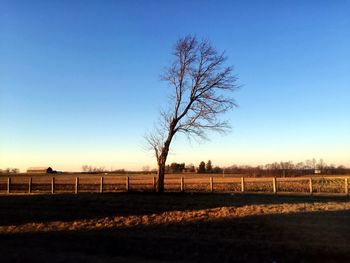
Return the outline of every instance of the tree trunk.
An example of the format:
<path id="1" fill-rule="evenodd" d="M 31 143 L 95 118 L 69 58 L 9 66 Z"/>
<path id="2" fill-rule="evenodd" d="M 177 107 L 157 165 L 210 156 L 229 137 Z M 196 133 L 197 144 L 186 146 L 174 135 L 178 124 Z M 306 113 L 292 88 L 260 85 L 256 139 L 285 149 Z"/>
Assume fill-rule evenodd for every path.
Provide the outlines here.
<path id="1" fill-rule="evenodd" d="M 157 183 L 156 186 L 156 192 L 161 193 L 165 192 L 164 191 L 164 183 L 165 167 L 165 162 L 160 162 L 158 165 Z"/>
<path id="2" fill-rule="evenodd" d="M 175 133 L 175 131 L 174 131 L 177 121 L 178 120 L 173 120 L 170 126 L 170 127 L 167 139 L 164 143 L 164 145 L 159 156 L 157 157 L 158 167 L 158 174 L 156 192 L 161 193 L 165 192 L 164 191 L 164 187 L 165 167 L 168 154 L 171 141 Z"/>

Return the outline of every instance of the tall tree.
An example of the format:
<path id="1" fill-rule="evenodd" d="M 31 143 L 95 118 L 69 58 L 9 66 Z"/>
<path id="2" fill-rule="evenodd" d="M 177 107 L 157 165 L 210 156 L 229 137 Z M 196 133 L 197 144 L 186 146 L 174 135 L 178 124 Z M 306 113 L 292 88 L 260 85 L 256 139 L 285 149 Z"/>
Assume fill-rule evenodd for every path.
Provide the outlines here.
<path id="1" fill-rule="evenodd" d="M 198 173 L 205 173 L 206 171 L 205 162 L 203 161 L 201 161 L 198 168 Z"/>
<path id="2" fill-rule="evenodd" d="M 166 81 L 171 90 L 171 96 L 167 109 L 160 112 L 160 122 L 153 132 L 146 135 L 146 139 L 151 148 L 154 152 L 157 160 L 158 168 L 157 185 L 156 187 L 158 192 L 164 192 L 164 182 L 165 166 L 172 140 L 177 133 L 182 133 L 190 137 L 194 136 L 203 139 L 207 138 L 206 131 L 216 131 L 223 132 L 229 128 L 228 122 L 219 120 L 219 115 L 226 112 L 236 106 L 235 101 L 227 94 L 237 89 L 236 79 L 232 74 L 232 68 L 224 65 L 227 59 L 224 53 L 219 53 L 211 44 L 208 40 L 203 40 L 199 41 L 193 36 L 187 36 L 178 40 L 175 45 L 173 51 L 174 59 L 170 66 L 167 68 L 162 76 L 162 80 Z"/>
<path id="3" fill-rule="evenodd" d="M 212 164 L 211 160 L 208 160 L 207 164 L 206 165 L 206 172 L 211 173 L 212 171 Z"/>

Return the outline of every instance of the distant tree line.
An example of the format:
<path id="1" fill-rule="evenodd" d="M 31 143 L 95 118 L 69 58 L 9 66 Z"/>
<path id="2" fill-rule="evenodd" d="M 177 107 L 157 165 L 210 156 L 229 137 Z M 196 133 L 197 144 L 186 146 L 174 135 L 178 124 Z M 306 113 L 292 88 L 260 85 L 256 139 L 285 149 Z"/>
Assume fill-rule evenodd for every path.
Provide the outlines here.
<path id="1" fill-rule="evenodd" d="M 218 166 L 215 166 L 213 167 L 211 160 L 208 160 L 206 164 L 204 161 L 201 161 L 198 167 L 197 172 L 200 173 L 222 173 L 223 171 L 223 169 Z"/>
<path id="2" fill-rule="evenodd" d="M 242 165 L 234 165 L 224 168 L 224 173 L 243 174 L 259 177 L 260 176 L 300 176 L 312 174 L 328 175 L 341 174 L 350 174 L 350 169 L 342 165 L 336 166 L 332 164 L 327 164 L 323 159 L 317 160 L 313 158 L 304 162 L 299 162 L 295 164 L 291 161 L 285 162 L 276 162 L 263 165 L 256 166 Z"/>
<path id="3" fill-rule="evenodd" d="M 332 175 L 336 174 L 340 175 L 345 174 L 350 174 L 350 169 L 342 165 L 327 164 L 323 159 L 317 160 L 313 158 L 304 162 L 293 163 L 292 161 L 284 162 L 276 162 L 263 165 L 254 166 L 248 165 L 233 165 L 226 167 L 220 167 L 216 165 L 214 166 L 210 159 L 206 162 L 202 161 L 196 166 L 191 163 L 187 165 L 184 162 L 180 163 L 174 162 L 165 166 L 165 171 L 167 174 L 174 173 L 198 173 L 202 174 L 206 173 L 237 174 L 241 174 L 247 176 L 259 177 L 270 176 L 287 177 L 308 175 L 313 174 L 328 175 Z M 85 173 L 102 173 L 133 174 L 155 174 L 157 169 L 152 169 L 148 166 L 142 167 L 142 171 L 127 171 L 123 169 L 111 170 L 113 169 L 108 170 L 103 167 L 96 167 L 88 165 L 83 165 L 81 170 Z M 0 173 L 18 173 L 18 169 L 13 168 L 9 168 L 5 170 L 0 170 Z"/>
<path id="4" fill-rule="evenodd" d="M 83 165 L 82 167 L 82 171 L 85 173 L 99 173 L 104 172 L 106 171 L 105 167 L 96 167 L 88 165 Z"/>
<path id="5" fill-rule="evenodd" d="M 233 165 L 226 167 L 213 166 L 211 160 L 206 161 L 208 162 L 201 161 L 197 167 L 192 164 L 187 165 L 184 163 L 178 163 L 174 162 L 169 165 L 166 165 L 165 169 L 166 173 L 216 173 L 239 174 L 258 177 L 269 176 L 300 176 L 312 174 L 328 175 L 341 174 L 350 174 L 350 169 L 342 165 L 336 166 L 332 164 L 327 164 L 323 159 L 317 160 L 313 158 L 304 162 L 293 163 L 292 161 L 284 162 L 276 162 L 263 165 L 254 166 L 248 165 Z"/>
<path id="6" fill-rule="evenodd" d="M 165 169 L 166 173 L 222 173 L 223 169 L 217 166 L 213 167 L 211 160 L 208 160 L 206 164 L 204 161 L 201 161 L 199 165 L 196 168 L 193 164 L 185 165 L 185 163 L 178 163 L 174 162 L 169 165 L 168 166 L 167 164 Z"/>
<path id="7" fill-rule="evenodd" d="M 142 171 L 131 171 L 123 169 L 107 169 L 104 167 L 97 167 L 89 165 L 83 165 L 82 168 L 82 173 L 97 174 L 101 173 L 116 174 L 152 174 L 156 173 L 156 170 L 153 169 L 152 171 L 149 167 L 150 166 L 144 166 L 142 169 Z"/>
<path id="8" fill-rule="evenodd" d="M 0 174 L 8 174 L 12 173 L 10 174 L 15 174 L 19 173 L 19 169 L 17 168 L 8 168 L 4 169 L 0 169 Z"/>

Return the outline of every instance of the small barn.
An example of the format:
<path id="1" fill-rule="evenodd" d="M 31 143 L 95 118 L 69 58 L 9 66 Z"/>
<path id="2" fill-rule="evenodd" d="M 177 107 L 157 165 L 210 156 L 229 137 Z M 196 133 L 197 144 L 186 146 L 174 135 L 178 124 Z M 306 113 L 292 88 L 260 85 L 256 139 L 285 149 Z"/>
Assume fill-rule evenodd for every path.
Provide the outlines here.
<path id="1" fill-rule="evenodd" d="M 54 170 L 50 167 L 31 167 L 27 169 L 27 173 L 43 173 L 41 174 L 50 173 L 54 173 Z"/>

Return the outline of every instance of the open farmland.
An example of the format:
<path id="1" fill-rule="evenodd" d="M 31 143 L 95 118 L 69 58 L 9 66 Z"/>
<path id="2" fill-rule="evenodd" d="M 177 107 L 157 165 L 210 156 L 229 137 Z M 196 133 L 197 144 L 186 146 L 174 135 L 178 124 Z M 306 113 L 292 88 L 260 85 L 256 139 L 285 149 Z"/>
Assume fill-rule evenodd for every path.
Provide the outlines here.
<path id="1" fill-rule="evenodd" d="M 350 176 L 333 176 L 323 177 L 319 176 L 289 177 L 283 177 L 279 178 L 271 177 L 242 177 L 242 175 L 232 174 L 168 174 L 165 178 L 165 192 L 210 192 L 233 193 L 266 193 L 289 194 L 321 194 L 348 195 L 349 189 L 349 185 L 348 180 Z M 152 192 L 155 188 L 155 174 L 134 174 L 124 175 L 118 174 L 57 174 L 51 175 L 29 174 L 21 174 L 13 176 L 0 176 L 0 194 L 27 193 L 35 194 L 56 193 L 67 193 L 120 192 L 130 191 L 133 192 Z"/>
<path id="2" fill-rule="evenodd" d="M 194 193 L 168 193 L 161 195 L 150 193 L 110 193 L 100 194 L 26 195 L 0 195 L 0 244 L 1 262 L 162 262 L 167 261 L 200 262 L 350 262 L 350 203 L 348 197 L 245 195 Z"/>

